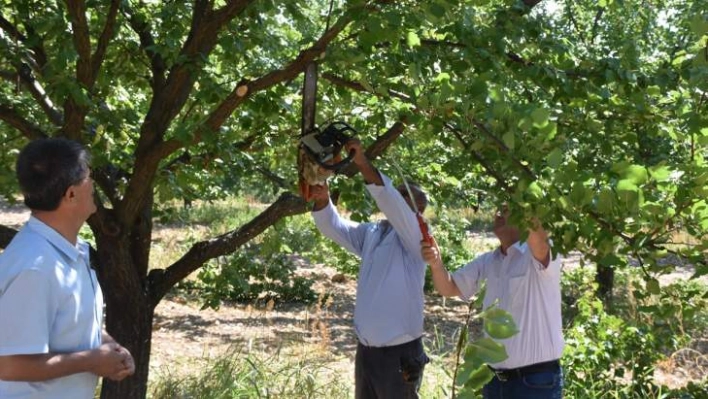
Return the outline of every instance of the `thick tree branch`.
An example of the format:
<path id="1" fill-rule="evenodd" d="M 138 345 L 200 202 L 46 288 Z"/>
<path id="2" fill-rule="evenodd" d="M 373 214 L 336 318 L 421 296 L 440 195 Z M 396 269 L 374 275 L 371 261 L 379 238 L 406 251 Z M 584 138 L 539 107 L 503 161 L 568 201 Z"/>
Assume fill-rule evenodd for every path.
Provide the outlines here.
<path id="1" fill-rule="evenodd" d="M 188 98 L 197 76 L 194 69 L 201 67 L 202 60 L 210 54 L 216 44 L 219 32 L 226 23 L 242 12 L 253 0 L 246 1 L 232 1 L 216 14 L 210 10 L 210 2 L 199 2 L 195 4 L 190 32 L 182 48 L 179 58 L 186 60 L 173 66 L 164 85 L 153 91 L 153 97 L 142 127 L 136 151 L 135 169 L 124 196 L 127 200 L 117 208 L 120 220 L 130 225 L 137 218 L 152 189 L 152 183 L 160 162 L 183 146 L 182 142 L 176 140 L 162 142 L 164 135 L 170 123 L 183 107 Z M 146 40 L 151 40 L 144 25 L 139 27 Z"/>
<path id="2" fill-rule="evenodd" d="M 57 126 L 61 126 L 63 118 L 60 110 L 56 109 L 53 103 L 37 80 L 32 75 L 31 68 L 25 64 L 24 64 L 19 67 L 19 72 L 15 73 L 7 71 L 0 71 L 0 77 L 13 83 L 16 83 L 18 79 L 27 90 L 47 116 L 52 123 Z"/>
<path id="3" fill-rule="evenodd" d="M 148 278 L 150 282 L 149 291 L 150 301 L 153 307 L 157 305 L 161 299 L 173 286 L 203 265 L 207 261 L 214 258 L 230 254 L 280 220 L 286 217 L 306 213 L 308 209 L 307 204 L 302 198 L 291 193 L 284 193 L 268 208 L 249 222 L 235 230 L 209 240 L 196 243 L 184 256 L 166 269 L 158 269 L 151 271 Z"/>
<path id="4" fill-rule="evenodd" d="M 592 28 L 591 29 L 591 35 L 590 40 L 587 42 L 592 45 L 594 42 L 597 35 L 597 30 L 599 26 L 599 23 L 601 18 L 604 13 L 605 9 L 604 7 L 599 7 L 595 16 Z"/>
<path id="5" fill-rule="evenodd" d="M 128 4 L 123 5 L 124 14 L 134 32 L 138 35 L 140 41 L 141 47 L 150 61 L 151 69 L 151 86 L 154 93 L 161 90 L 165 83 L 165 76 L 167 68 L 164 60 L 161 56 L 155 49 L 155 43 L 150 31 L 150 27 L 145 20 L 136 15 L 134 11 L 129 8 Z"/>
<path id="6" fill-rule="evenodd" d="M 300 52 L 300 54 L 291 62 L 283 68 L 271 72 L 258 79 L 251 81 L 242 81 L 238 83 L 234 89 L 227 97 L 211 114 L 205 124 L 204 130 L 211 132 L 217 132 L 218 130 L 237 107 L 241 105 L 246 99 L 254 94 L 267 89 L 282 82 L 292 80 L 303 71 L 308 64 L 316 59 L 325 51 L 328 44 L 332 41 L 348 26 L 352 18 L 346 15 L 341 18 L 328 30 L 309 48 Z"/>
<path id="7" fill-rule="evenodd" d="M 91 86 L 90 82 L 91 72 L 91 53 L 90 34 L 86 17 L 86 5 L 84 1 L 80 0 L 67 0 L 67 8 L 71 22 L 73 35 L 72 37 L 78 57 L 76 64 L 77 72 L 77 81 L 87 88 Z"/>
<path id="8" fill-rule="evenodd" d="M 26 137 L 31 140 L 46 137 L 46 134 L 38 127 L 25 119 L 13 108 L 6 105 L 0 104 L 0 119 L 23 134 Z"/>
<path id="9" fill-rule="evenodd" d="M 190 32 L 180 53 L 180 57 L 189 61 L 177 64 L 171 68 L 165 87 L 161 90 L 155 93 L 143 127 L 138 145 L 138 153 L 152 150 L 161 139 L 170 123 L 181 109 L 188 98 L 196 77 L 194 71 L 195 63 L 199 64 L 203 58 L 210 54 L 216 44 L 219 33 L 223 26 L 246 8 L 253 0 L 245 1 L 232 1 L 219 12 L 213 13 L 206 7 L 195 7 Z M 162 158 L 175 150 L 180 146 L 168 145 L 160 151 Z"/>
<path id="10" fill-rule="evenodd" d="M 377 137 L 375 141 L 369 146 L 367 148 L 365 152 L 368 158 L 372 160 L 376 159 L 382 155 L 401 135 L 405 129 L 406 125 L 406 120 L 396 121 L 383 135 Z M 354 165 L 350 164 L 341 171 L 340 173 L 349 177 L 355 176 L 358 172 L 358 168 Z"/>
<path id="11" fill-rule="evenodd" d="M 86 17 L 86 5 L 84 1 L 74 0 L 67 0 L 67 10 L 71 21 L 72 29 L 72 38 L 78 57 L 76 64 L 76 77 L 78 85 L 84 90 L 89 90 L 91 86 L 90 78 L 92 69 L 91 64 L 91 53 L 90 34 Z M 64 103 L 64 123 L 62 129 L 63 134 L 67 137 L 79 141 L 85 124 L 85 117 L 88 112 L 88 108 L 80 103 L 73 95 L 69 95 Z"/>
<path id="12" fill-rule="evenodd" d="M 46 54 L 43 48 L 41 39 L 36 34 L 34 30 L 31 26 L 26 25 L 25 28 L 29 37 L 29 38 L 21 33 L 19 29 L 1 15 L 0 16 L 0 29 L 4 30 L 13 40 L 21 42 L 25 45 L 32 42 L 32 45 L 28 46 L 34 53 L 33 60 L 38 65 L 33 65 L 37 69 L 41 69 L 46 65 L 47 59 Z M 22 21 L 26 23 L 30 21 Z"/>
<path id="13" fill-rule="evenodd" d="M 91 58 L 91 74 L 90 78 L 91 86 L 94 85 L 99 73 L 101 67 L 103 63 L 108 46 L 114 34 L 117 22 L 117 18 L 120 0 L 112 0 L 103 30 L 98 40 L 96 50 Z"/>
<path id="14" fill-rule="evenodd" d="M 13 40 L 21 42 L 26 45 L 31 42 L 31 46 L 27 47 L 34 53 L 32 56 L 28 55 L 16 63 L 17 74 L 1 73 L 2 77 L 16 83 L 18 77 L 52 122 L 56 125 L 61 125 L 63 119 L 60 112 L 56 109 L 44 90 L 38 82 L 32 75 L 32 70 L 39 71 L 46 63 L 46 55 L 42 46 L 42 41 L 35 33 L 31 26 L 26 26 L 29 38 L 21 33 L 16 26 L 0 15 L 0 29 L 6 32 Z"/>
<path id="15" fill-rule="evenodd" d="M 523 0 L 523 2 L 527 7 L 532 8 L 537 5 L 537 4 L 541 2 L 541 0 Z"/>

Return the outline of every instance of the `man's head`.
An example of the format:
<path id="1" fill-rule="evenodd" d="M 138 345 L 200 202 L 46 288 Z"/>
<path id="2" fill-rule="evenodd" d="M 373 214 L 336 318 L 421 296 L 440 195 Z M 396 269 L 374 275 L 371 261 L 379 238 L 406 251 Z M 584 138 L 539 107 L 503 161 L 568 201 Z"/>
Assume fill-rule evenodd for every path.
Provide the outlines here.
<path id="1" fill-rule="evenodd" d="M 23 148 L 19 155 L 16 166 L 16 173 L 26 206 L 35 211 L 53 211 L 57 209 L 65 198 L 80 204 L 82 213 L 87 213 L 86 218 L 95 211 L 95 205 L 93 201 L 93 186 L 90 177 L 90 156 L 87 151 L 80 143 L 62 138 L 35 139 Z"/>
<path id="2" fill-rule="evenodd" d="M 420 186 L 415 183 L 409 181 L 408 184 L 413 195 L 418 211 L 422 214 L 425 210 L 428 204 L 428 199 L 426 193 L 422 190 Z M 397 188 L 410 207 L 415 211 L 412 204 L 405 184 L 400 184 Z"/>
<path id="3" fill-rule="evenodd" d="M 517 226 L 512 225 L 508 223 L 509 221 L 510 212 L 507 204 L 505 203 L 500 206 L 495 214 L 493 231 L 502 244 L 502 246 L 508 246 L 516 242 L 520 239 L 520 231 Z"/>

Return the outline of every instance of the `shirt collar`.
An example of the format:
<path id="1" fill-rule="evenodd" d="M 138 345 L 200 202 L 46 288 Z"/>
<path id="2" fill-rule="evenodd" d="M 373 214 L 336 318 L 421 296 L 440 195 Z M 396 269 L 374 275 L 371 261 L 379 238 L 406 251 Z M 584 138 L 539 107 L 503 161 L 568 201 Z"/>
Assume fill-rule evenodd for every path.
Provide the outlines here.
<path id="1" fill-rule="evenodd" d="M 81 240 L 77 240 L 76 246 L 73 245 L 55 230 L 40 220 L 31 215 L 26 225 L 35 232 L 40 235 L 66 256 L 73 261 L 76 261 L 82 252 L 81 245 Z"/>
<path id="2" fill-rule="evenodd" d="M 496 251 L 497 255 L 498 256 L 502 257 L 509 256 L 511 251 L 512 252 L 517 252 L 523 254 L 528 250 L 528 246 L 526 243 L 522 243 L 518 241 L 508 247 L 506 253 L 508 254 L 504 255 L 501 250 L 501 246 L 497 247 Z"/>

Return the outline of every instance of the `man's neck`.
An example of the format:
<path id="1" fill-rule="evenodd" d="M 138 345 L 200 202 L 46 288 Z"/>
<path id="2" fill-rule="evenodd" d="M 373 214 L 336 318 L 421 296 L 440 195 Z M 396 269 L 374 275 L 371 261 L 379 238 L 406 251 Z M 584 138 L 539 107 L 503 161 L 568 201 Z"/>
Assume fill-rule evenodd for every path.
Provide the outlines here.
<path id="1" fill-rule="evenodd" d="M 500 239 L 500 244 L 499 248 L 501 253 L 506 256 L 507 254 L 507 250 L 517 242 L 519 241 L 517 240 L 510 241 L 512 240 L 506 241 L 501 241 Z"/>
<path id="2" fill-rule="evenodd" d="M 33 210 L 31 215 L 56 231 L 69 242 L 73 245 L 76 245 L 80 226 L 76 227 L 65 221 L 68 219 L 54 211 L 41 211 Z"/>

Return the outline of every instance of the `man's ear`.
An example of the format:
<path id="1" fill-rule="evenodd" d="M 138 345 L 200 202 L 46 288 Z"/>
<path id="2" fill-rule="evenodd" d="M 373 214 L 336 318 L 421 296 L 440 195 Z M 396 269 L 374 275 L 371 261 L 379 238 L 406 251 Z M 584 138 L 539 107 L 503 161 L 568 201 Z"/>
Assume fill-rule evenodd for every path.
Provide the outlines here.
<path id="1" fill-rule="evenodd" d="M 63 198 L 69 202 L 73 202 L 76 195 L 75 191 L 74 186 L 69 186 L 66 191 Z"/>

